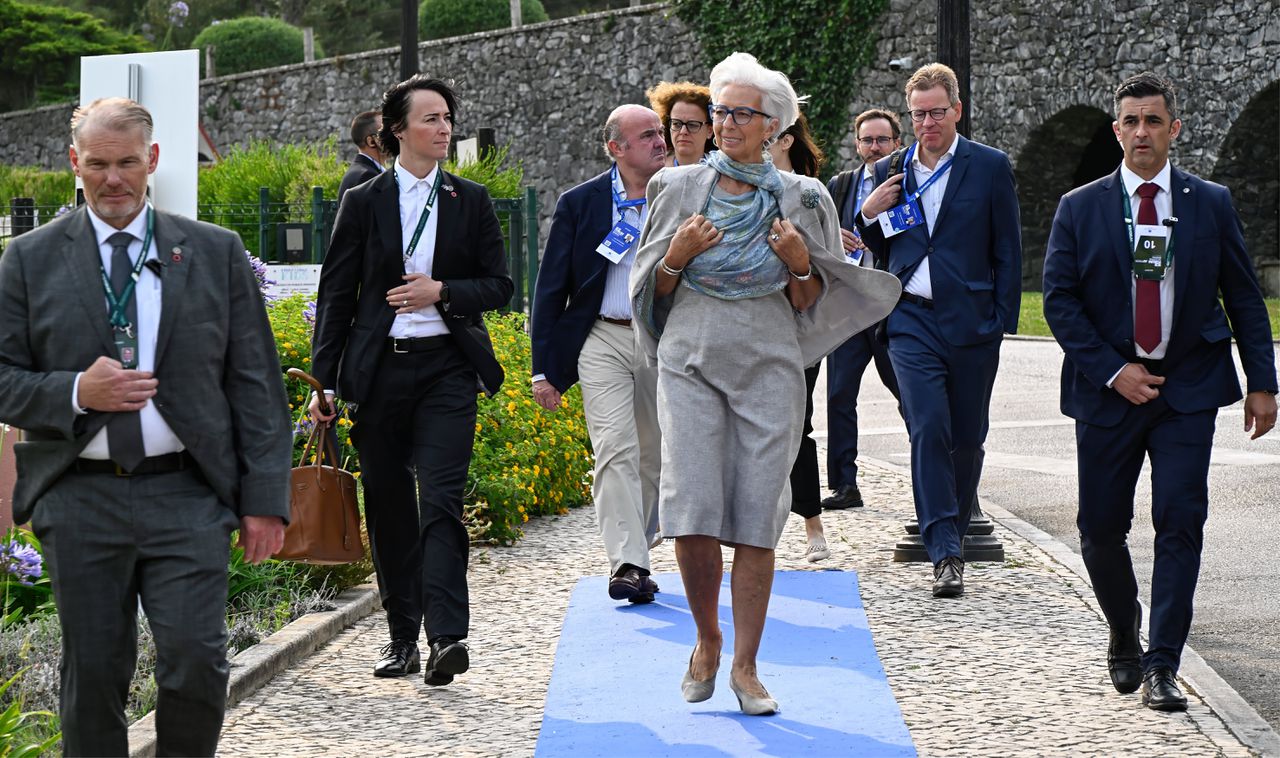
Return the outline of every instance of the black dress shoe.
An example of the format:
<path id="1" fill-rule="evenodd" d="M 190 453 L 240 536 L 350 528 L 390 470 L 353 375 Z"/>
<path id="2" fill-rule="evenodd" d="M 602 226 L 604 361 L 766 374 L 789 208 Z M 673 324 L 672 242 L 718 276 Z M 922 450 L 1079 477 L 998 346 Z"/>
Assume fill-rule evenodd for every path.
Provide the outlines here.
<path id="1" fill-rule="evenodd" d="M 934 565 L 934 581 L 932 587 L 932 593 L 934 598 L 949 598 L 961 596 L 964 590 L 963 577 L 965 561 L 957 556 L 948 556 Z"/>
<path id="2" fill-rule="evenodd" d="M 377 677 L 399 677 L 420 672 L 420 654 L 415 641 L 394 639 L 380 650 L 381 657 L 375 665 L 373 674 Z"/>
<path id="3" fill-rule="evenodd" d="M 1122 694 L 1129 694 L 1138 690 L 1142 682 L 1141 659 L 1142 652 L 1139 635 L 1141 619 L 1140 612 L 1127 628 L 1111 628 L 1107 660 L 1109 675 L 1116 690 Z"/>
<path id="4" fill-rule="evenodd" d="M 821 507 L 830 510 L 838 510 L 853 507 L 863 507 L 862 497 L 856 484 L 847 484 L 839 487 L 834 494 L 821 501 Z"/>
<path id="5" fill-rule="evenodd" d="M 1159 667 L 1146 672 L 1142 684 L 1142 702 L 1150 709 L 1162 711 L 1185 711 L 1187 707 L 1187 700 L 1177 684 L 1174 672 L 1169 667 Z"/>
<path id="6" fill-rule="evenodd" d="M 642 586 L 644 578 L 639 569 L 631 566 L 611 578 L 608 588 L 609 596 L 615 600 L 632 600 L 644 591 Z"/>
<path id="7" fill-rule="evenodd" d="M 424 679 L 426 684 L 432 686 L 443 686 L 451 683 L 456 675 L 464 673 L 469 669 L 469 652 L 467 647 L 461 642 L 447 638 L 442 638 L 430 644 L 430 654 Z"/>

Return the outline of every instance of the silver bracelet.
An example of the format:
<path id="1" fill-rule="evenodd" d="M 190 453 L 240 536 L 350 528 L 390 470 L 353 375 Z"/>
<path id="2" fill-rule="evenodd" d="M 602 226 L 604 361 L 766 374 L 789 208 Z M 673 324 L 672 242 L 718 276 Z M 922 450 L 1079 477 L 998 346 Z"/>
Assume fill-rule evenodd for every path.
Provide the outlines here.
<path id="1" fill-rule="evenodd" d="M 660 259 L 660 267 L 665 273 L 673 277 L 679 277 L 685 268 L 675 269 L 666 264 L 665 258 L 662 259 Z"/>
<path id="2" fill-rule="evenodd" d="M 797 280 L 802 282 L 810 280 L 812 278 L 813 272 L 812 266 L 811 264 L 808 270 L 804 275 L 799 275 L 792 271 L 788 270 L 791 276 Z"/>

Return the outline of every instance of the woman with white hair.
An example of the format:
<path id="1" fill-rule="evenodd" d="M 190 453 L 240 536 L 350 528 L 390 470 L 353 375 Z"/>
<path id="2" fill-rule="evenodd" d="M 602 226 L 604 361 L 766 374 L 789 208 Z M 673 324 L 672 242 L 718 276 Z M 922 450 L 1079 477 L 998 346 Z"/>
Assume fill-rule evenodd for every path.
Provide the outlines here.
<path id="1" fill-rule="evenodd" d="M 734 549 L 731 582 L 734 631 L 733 661 L 729 682 L 744 713 L 763 716 L 780 710 L 760 680 L 756 663 L 772 585 L 775 551 L 791 505 L 788 477 L 799 443 L 804 413 L 804 367 L 817 362 L 853 334 L 883 318 L 895 304 L 901 287 L 894 276 L 848 264 L 842 252 L 836 210 L 824 186 L 817 179 L 778 171 L 766 154 L 769 142 L 797 119 L 799 101 L 786 75 L 763 67 L 749 54 L 734 53 L 712 69 L 710 115 L 718 149 L 703 165 L 663 169 L 649 182 L 649 213 L 630 283 L 639 342 L 659 368 L 658 403 L 663 442 L 660 510 L 664 533 L 675 538 L 675 552 L 698 637 L 681 686 L 686 701 L 699 702 L 712 697 L 721 651 L 718 602 L 723 571 L 722 544 Z"/>

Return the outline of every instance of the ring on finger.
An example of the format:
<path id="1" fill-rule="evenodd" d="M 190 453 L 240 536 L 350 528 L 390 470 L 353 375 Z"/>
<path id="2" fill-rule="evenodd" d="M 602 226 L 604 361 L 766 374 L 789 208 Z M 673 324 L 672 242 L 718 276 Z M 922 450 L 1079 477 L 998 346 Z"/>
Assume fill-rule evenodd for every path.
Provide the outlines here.
<path id="1" fill-rule="evenodd" d="M 773 233 L 769 236 L 770 240 L 776 242 L 780 239 L 780 235 L 777 233 Z"/>

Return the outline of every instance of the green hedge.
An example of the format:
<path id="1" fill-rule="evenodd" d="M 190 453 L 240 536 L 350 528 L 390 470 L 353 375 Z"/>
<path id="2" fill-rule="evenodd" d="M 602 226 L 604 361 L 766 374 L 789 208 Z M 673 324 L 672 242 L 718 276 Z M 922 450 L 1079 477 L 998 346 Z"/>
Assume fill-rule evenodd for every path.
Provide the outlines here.
<path id="1" fill-rule="evenodd" d="M 214 46 L 215 74 L 219 76 L 302 62 L 304 58 L 303 31 L 279 19 L 249 16 L 215 23 L 202 30 L 191 43 L 201 50 L 201 75 L 205 76 L 205 49 Z M 317 59 L 325 56 L 317 40 L 315 52 Z"/>
<path id="2" fill-rule="evenodd" d="M 507 0 L 423 0 L 419 8 L 419 27 L 423 39 L 437 39 L 509 27 L 511 23 L 510 4 Z M 522 23 L 529 24 L 548 20 L 548 16 L 540 0 L 521 0 Z"/>
<path id="3" fill-rule="evenodd" d="M 7 203 L 9 199 L 19 197 L 32 197 L 37 206 L 60 206 L 74 203 L 75 195 L 75 177 L 71 170 L 49 171 L 34 167 L 17 167 L 0 165 L 0 202 Z M 8 215 L 8 207 L 0 210 L 0 214 Z"/>

